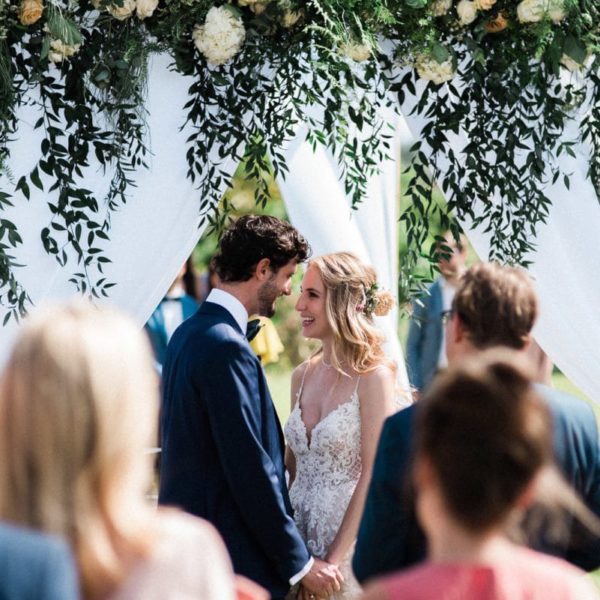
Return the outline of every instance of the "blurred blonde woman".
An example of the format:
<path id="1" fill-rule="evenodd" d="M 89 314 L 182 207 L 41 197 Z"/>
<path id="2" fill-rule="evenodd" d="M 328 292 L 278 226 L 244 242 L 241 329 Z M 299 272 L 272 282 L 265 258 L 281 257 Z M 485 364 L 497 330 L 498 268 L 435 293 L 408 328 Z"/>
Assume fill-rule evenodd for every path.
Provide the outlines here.
<path id="1" fill-rule="evenodd" d="M 382 346 L 384 339 L 373 323 L 373 315 L 386 315 L 394 304 L 390 294 L 379 290 L 375 271 L 351 253 L 341 252 L 321 256 L 310 261 L 303 279 L 301 294 L 295 307 L 301 317 L 303 336 L 322 341 L 320 350 L 294 371 L 292 378 L 292 411 L 285 428 L 288 445 L 286 463 L 290 476 L 290 497 L 298 527 L 313 555 L 339 567 L 345 580 L 341 590 L 331 598 L 355 599 L 361 591 L 351 572 L 350 562 L 371 474 L 377 441 L 385 418 L 396 410 L 395 369 L 384 354 Z M 301 599 L 314 598 L 303 588 L 293 592 Z"/>
<path id="2" fill-rule="evenodd" d="M 24 324 L 0 383 L 0 519 L 63 536 L 70 543 L 79 568 L 83 598 L 93 600 L 200 598 L 227 600 L 234 597 L 232 571 L 226 552 L 215 530 L 203 521 L 172 510 L 156 512 L 144 499 L 152 478 L 151 456 L 145 451 L 155 438 L 157 403 L 157 383 L 147 342 L 137 326 L 123 315 L 81 301 L 36 311 Z"/>

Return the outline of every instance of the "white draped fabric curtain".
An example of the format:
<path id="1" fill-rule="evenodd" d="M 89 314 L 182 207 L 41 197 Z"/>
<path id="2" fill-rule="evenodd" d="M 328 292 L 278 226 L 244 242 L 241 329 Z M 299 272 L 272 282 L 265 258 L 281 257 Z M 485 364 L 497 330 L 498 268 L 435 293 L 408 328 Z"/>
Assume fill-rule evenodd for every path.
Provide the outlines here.
<path id="1" fill-rule="evenodd" d="M 142 325 L 156 306 L 202 233 L 198 226 L 199 197 L 186 175 L 187 165 L 185 158 L 187 130 L 180 131 L 189 79 L 167 70 L 168 57 L 156 57 L 150 71 L 148 109 L 150 145 L 149 169 L 139 172 L 127 203 L 112 216 L 112 231 L 104 249 L 113 262 L 105 269 L 108 279 L 117 283 L 108 300 L 133 315 Z M 541 316 L 535 332 L 539 343 L 562 370 L 593 399 L 600 402 L 600 382 L 597 377 L 600 353 L 600 322 L 595 311 L 600 299 L 600 279 L 595 277 L 596 236 L 600 228 L 600 208 L 593 188 L 586 178 L 587 160 L 586 149 L 580 146 L 576 159 L 565 159 L 567 169 L 573 172 L 570 191 L 565 189 L 560 181 L 546 191 L 554 202 L 547 224 L 540 227 L 538 251 L 531 269 L 541 300 Z M 321 149 L 314 155 L 300 132 L 287 151 L 291 173 L 280 183 L 291 220 L 307 236 L 316 254 L 338 250 L 352 250 L 374 265 L 384 286 L 394 290 L 397 273 L 396 205 L 397 165 L 393 160 L 383 166 L 382 175 L 371 180 L 368 201 L 357 211 L 350 211 L 334 161 Z M 48 194 L 33 188 L 30 202 L 20 200 L 5 215 L 16 223 L 25 243 L 12 254 L 25 266 L 17 272 L 35 304 L 74 295 L 73 285 L 68 281 L 77 265 L 60 266 L 43 249 L 39 231 L 49 223 Z M 32 128 L 39 115 L 32 105 L 21 110 L 19 129 L 11 146 L 11 169 L 16 179 L 34 168 L 41 136 Z M 85 186 L 103 197 L 109 177 L 93 162 L 85 172 Z M 17 328 L 12 322 L 1 331 L 0 362 L 5 358 Z M 471 231 L 466 223 L 469 237 L 481 257 L 487 255 L 487 236 L 480 231 Z M 395 333 L 395 316 L 381 323 L 386 328 L 394 357 L 402 356 Z M 402 108 L 414 136 L 418 136 L 424 121 L 411 116 L 410 97 Z M 458 153 L 466 141 L 457 136 L 454 146 Z M 231 160 L 222 170 L 233 173 L 237 165 Z"/>

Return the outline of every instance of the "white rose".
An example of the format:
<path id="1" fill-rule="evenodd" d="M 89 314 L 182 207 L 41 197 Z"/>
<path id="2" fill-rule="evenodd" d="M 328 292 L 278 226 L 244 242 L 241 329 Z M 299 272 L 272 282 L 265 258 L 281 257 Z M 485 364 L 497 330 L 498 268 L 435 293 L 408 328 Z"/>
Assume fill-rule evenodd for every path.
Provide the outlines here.
<path id="1" fill-rule="evenodd" d="M 429 55 L 425 54 L 420 54 L 415 61 L 415 67 L 420 78 L 440 84 L 450 80 L 454 77 L 455 71 L 452 57 L 441 63 L 439 62 Z"/>
<path id="2" fill-rule="evenodd" d="M 341 54 L 348 57 L 356 62 L 362 62 L 368 60 L 371 56 L 371 50 L 370 46 L 350 40 L 342 45 L 339 49 Z"/>
<path id="3" fill-rule="evenodd" d="M 266 9 L 268 3 L 266 2 L 257 2 L 259 1 L 249 4 L 249 8 L 254 14 L 259 15 L 263 13 Z"/>
<path id="4" fill-rule="evenodd" d="M 131 16 L 135 10 L 136 6 L 136 0 L 123 0 L 122 6 L 119 6 L 112 4 L 107 7 L 107 11 L 114 17 L 119 20 L 124 20 Z"/>
<path id="5" fill-rule="evenodd" d="M 136 0 L 136 13 L 138 18 L 143 20 L 148 17 L 151 17 L 158 4 L 158 0 Z"/>
<path id="6" fill-rule="evenodd" d="M 442 16 L 448 13 L 448 12 L 452 6 L 452 0 L 435 0 L 431 6 L 431 10 L 435 16 Z"/>
<path id="7" fill-rule="evenodd" d="M 464 26 L 471 24 L 476 18 L 477 14 L 477 8 L 475 2 L 471 0 L 462 0 L 457 4 L 456 9 L 459 17 L 460 23 Z"/>
<path id="8" fill-rule="evenodd" d="M 496 2 L 496 0 L 474 0 L 477 8 L 479 10 L 486 11 L 491 9 L 492 7 Z"/>
<path id="9" fill-rule="evenodd" d="M 50 50 L 49 48 L 48 58 L 51 62 L 56 63 L 62 62 L 65 58 L 69 58 L 78 52 L 80 48 L 81 44 L 68 45 L 58 39 L 55 39 L 50 42 Z"/>
<path id="10" fill-rule="evenodd" d="M 564 4 L 563 0 L 550 0 L 550 5 L 547 11 L 548 16 L 554 23 L 558 23 L 562 21 L 565 17 Z"/>
<path id="11" fill-rule="evenodd" d="M 517 15 L 520 22 L 525 23 L 533 23 L 541 21 L 545 17 L 550 18 L 553 22 L 557 23 L 561 21 L 565 18 L 564 4 L 563 0 L 522 0 L 517 7 Z"/>
<path id="12" fill-rule="evenodd" d="M 245 39 L 245 29 L 241 19 L 236 17 L 223 6 L 213 7 L 208 11 L 204 25 L 196 25 L 192 35 L 195 45 L 211 65 L 220 65 L 225 63 L 238 53 L 241 49 Z"/>

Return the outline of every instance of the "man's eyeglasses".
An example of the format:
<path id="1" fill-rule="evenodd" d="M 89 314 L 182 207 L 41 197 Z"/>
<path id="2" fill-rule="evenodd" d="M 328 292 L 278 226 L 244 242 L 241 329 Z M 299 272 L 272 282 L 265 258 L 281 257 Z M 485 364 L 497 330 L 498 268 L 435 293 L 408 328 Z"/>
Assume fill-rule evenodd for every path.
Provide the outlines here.
<path id="1" fill-rule="evenodd" d="M 451 319 L 453 314 L 453 309 L 449 309 L 441 312 L 441 318 L 442 324 L 446 325 Z"/>

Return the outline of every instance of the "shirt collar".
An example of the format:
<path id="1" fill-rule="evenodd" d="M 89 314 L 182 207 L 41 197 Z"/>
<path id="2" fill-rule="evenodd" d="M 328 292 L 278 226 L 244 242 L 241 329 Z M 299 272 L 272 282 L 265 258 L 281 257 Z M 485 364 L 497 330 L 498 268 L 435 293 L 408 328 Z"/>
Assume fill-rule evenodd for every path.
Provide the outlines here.
<path id="1" fill-rule="evenodd" d="M 240 327 L 241 331 L 245 333 L 246 331 L 248 320 L 248 312 L 241 302 L 231 294 L 221 289 L 213 288 L 206 299 L 206 301 L 216 304 L 226 309 L 234 318 Z"/>

